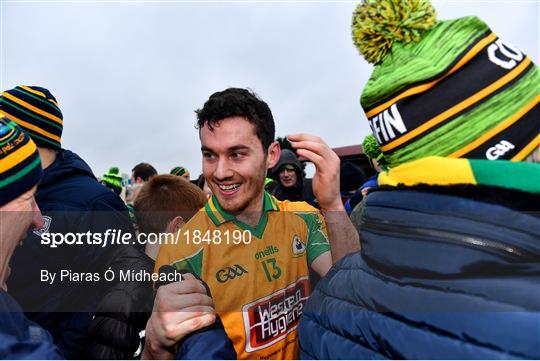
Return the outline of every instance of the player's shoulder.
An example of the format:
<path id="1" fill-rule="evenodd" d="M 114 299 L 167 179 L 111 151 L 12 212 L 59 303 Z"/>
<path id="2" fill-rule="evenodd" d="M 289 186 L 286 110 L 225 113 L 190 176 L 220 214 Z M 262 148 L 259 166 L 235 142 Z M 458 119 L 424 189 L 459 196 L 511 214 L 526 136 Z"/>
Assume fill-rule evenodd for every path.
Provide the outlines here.
<path id="1" fill-rule="evenodd" d="M 181 228 L 186 229 L 207 229 L 213 225 L 213 223 L 206 208 L 204 207 L 203 207 Z"/>
<path id="2" fill-rule="evenodd" d="M 306 202 L 302 201 L 291 201 L 285 200 L 283 201 L 277 200 L 274 196 L 272 200 L 277 205 L 275 206 L 279 207 L 280 212 L 287 212 L 288 214 L 292 214 L 297 218 L 302 220 L 309 229 L 315 227 L 320 228 L 322 223 L 324 223 L 324 218 L 318 209 L 314 207 Z"/>
<path id="3" fill-rule="evenodd" d="M 319 213 L 319 210 L 311 205 L 304 201 L 291 201 L 287 200 L 281 201 L 276 198 L 272 196 L 273 200 L 276 204 L 279 207 L 280 211 L 299 212 L 312 212 Z"/>

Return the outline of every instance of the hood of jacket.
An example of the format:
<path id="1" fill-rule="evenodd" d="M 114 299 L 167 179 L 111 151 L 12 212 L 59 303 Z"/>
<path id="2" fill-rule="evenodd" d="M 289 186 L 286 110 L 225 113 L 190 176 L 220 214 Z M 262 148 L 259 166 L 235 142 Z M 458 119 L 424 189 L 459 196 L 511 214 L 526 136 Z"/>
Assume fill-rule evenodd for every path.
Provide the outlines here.
<path id="1" fill-rule="evenodd" d="M 280 158 L 277 164 L 272 170 L 272 172 L 277 180 L 279 170 L 283 166 L 288 164 L 294 167 L 297 174 L 299 181 L 302 177 L 302 173 L 301 164 L 298 158 L 295 153 L 288 149 L 282 149 L 281 152 Z"/>

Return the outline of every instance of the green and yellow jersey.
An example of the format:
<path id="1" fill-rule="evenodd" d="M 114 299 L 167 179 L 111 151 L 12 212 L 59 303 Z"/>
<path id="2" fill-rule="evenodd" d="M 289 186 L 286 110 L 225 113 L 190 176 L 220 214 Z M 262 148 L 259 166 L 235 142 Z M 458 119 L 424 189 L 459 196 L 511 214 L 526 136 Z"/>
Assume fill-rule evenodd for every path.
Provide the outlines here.
<path id="1" fill-rule="evenodd" d="M 262 215 L 256 228 L 246 225 L 221 209 L 215 197 L 211 198 L 204 208 L 185 225 L 178 235 L 178 243 L 162 245 L 156 263 L 156 270 L 163 265 L 168 264 L 183 270 L 190 270 L 202 278 L 210 287 L 215 303 L 215 309 L 222 319 L 225 329 L 235 348 L 239 359 L 298 359 L 298 346 L 296 330 L 305 303 L 310 293 L 309 271 L 308 267 L 320 255 L 330 250 L 325 223 L 318 210 L 304 202 L 279 201 L 265 192 Z"/>

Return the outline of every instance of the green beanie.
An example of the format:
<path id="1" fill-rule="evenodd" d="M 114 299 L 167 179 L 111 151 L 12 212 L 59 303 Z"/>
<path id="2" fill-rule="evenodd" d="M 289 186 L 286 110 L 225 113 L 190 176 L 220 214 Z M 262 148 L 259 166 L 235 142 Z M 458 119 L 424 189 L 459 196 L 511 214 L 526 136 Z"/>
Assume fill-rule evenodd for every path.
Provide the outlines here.
<path id="1" fill-rule="evenodd" d="M 435 11 L 428 0 L 364 0 L 354 11 L 352 23 L 353 42 L 365 59 L 376 66 L 362 93 L 361 102 L 374 136 L 390 167 L 428 156 L 439 156 L 457 158 L 522 161 L 540 145 L 539 124 L 540 74 L 538 69 L 525 54 L 498 38 L 483 21 L 474 16 L 445 21 L 436 21 Z"/>
<path id="2" fill-rule="evenodd" d="M 101 180 L 104 185 L 110 188 L 116 192 L 114 193 L 120 194 L 122 190 L 122 178 L 119 174 L 120 172 L 118 167 L 111 167 L 107 173 L 103 175 L 102 180 Z"/>

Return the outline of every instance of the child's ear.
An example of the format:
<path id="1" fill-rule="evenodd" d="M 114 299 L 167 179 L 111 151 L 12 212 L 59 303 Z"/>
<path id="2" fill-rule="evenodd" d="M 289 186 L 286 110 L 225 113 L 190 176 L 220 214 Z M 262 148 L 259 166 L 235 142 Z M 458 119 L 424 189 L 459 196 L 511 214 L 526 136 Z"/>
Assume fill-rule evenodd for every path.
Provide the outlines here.
<path id="1" fill-rule="evenodd" d="M 167 226 L 166 232 L 169 233 L 176 233 L 182 228 L 185 223 L 182 217 L 181 216 L 177 216 L 171 220 Z"/>

